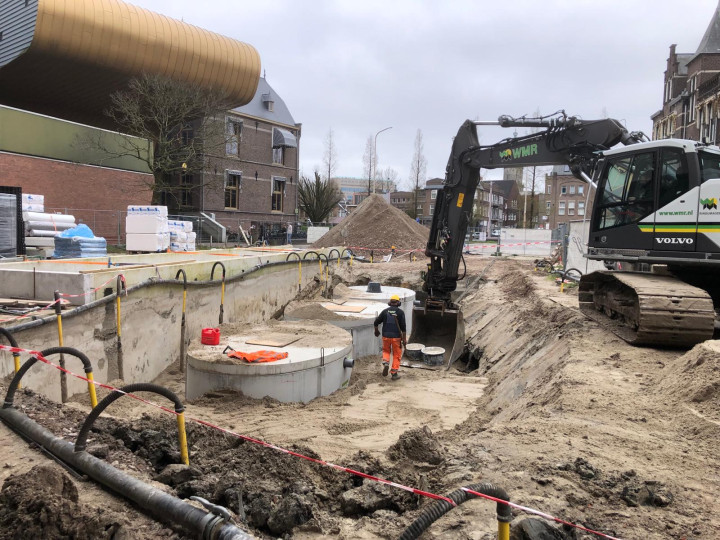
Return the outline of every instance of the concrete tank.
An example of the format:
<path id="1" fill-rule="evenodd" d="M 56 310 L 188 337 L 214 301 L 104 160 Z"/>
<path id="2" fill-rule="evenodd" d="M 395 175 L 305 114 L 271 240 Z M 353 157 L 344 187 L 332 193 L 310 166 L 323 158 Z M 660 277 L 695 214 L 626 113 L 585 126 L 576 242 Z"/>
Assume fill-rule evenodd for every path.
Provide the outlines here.
<path id="1" fill-rule="evenodd" d="M 396 287 L 382 285 L 380 293 L 373 293 L 367 292 L 367 286 L 354 286 L 348 287 L 350 300 L 362 300 L 379 302 L 387 306 L 391 296 L 397 294 L 400 298 L 401 304 L 400 306 L 406 317 L 407 336 L 409 337 L 412 333 L 412 314 L 413 304 L 415 300 L 415 292 L 411 289 Z"/>
<path id="2" fill-rule="evenodd" d="M 264 324 L 252 326 L 238 324 L 220 325 L 220 343 L 216 345 L 203 345 L 199 337 L 191 342 L 187 354 L 186 397 L 191 400 L 213 390 L 237 390 L 247 396 L 259 399 L 268 396 L 283 402 L 308 402 L 315 398 L 328 395 L 348 384 L 352 370 L 352 338 L 349 332 L 323 321 L 313 321 L 312 326 L 300 321 L 271 321 Z M 228 357 L 224 351 L 228 346 L 236 351 L 250 353 L 265 350 L 288 354 L 287 358 L 265 363 L 250 363 L 241 359 Z"/>
<path id="3" fill-rule="evenodd" d="M 322 320 L 350 332 L 352 336 L 353 350 L 353 358 L 379 354 L 382 348 L 382 339 L 374 335 L 373 321 L 377 316 L 388 305 L 369 300 L 353 300 L 337 303 L 328 300 L 298 305 L 286 310 L 284 319 L 288 321 L 295 321 Z"/>

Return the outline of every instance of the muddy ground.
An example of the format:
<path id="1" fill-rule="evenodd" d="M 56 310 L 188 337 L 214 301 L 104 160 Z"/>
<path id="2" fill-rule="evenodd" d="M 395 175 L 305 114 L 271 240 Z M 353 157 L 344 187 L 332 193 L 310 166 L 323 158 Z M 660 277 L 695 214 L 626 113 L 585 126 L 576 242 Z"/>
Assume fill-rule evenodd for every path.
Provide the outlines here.
<path id="1" fill-rule="evenodd" d="M 256 400 L 221 391 L 187 404 L 187 415 L 317 458 L 440 495 L 477 482 L 490 482 L 505 489 L 515 502 L 620 538 L 717 538 L 720 483 L 717 451 L 720 434 L 720 342 L 709 341 L 688 352 L 631 347 L 579 313 L 573 290 L 562 294 L 550 278 L 532 271 L 529 261 L 467 257 L 471 287 L 462 301 L 471 355 L 448 371 L 405 369 L 399 382 L 381 377 L 378 357 L 358 358 L 349 387 L 308 404 L 283 404 L 270 399 Z M 180 467 L 174 418 L 125 397 L 112 405 L 91 434 L 89 451 L 129 473 L 184 498 L 196 494 L 229 508 L 238 524 L 260 538 L 397 538 L 432 502 L 427 499 L 189 423 L 190 469 Z M 91 483 L 75 478 L 0 424 L 0 483 L 0 538 L 184 538 L 184 534 L 157 523 Z M 495 504 L 472 499 L 447 514 L 432 525 L 422 538 L 482 539 L 495 537 Z M 61 407 L 22 391 L 15 400 L 28 414 L 59 435 L 72 441 L 87 411 L 85 395 Z M 355 266 L 336 278 L 352 284 L 374 279 L 390 285 L 419 286 L 423 261 Z M 174 365 L 156 380 L 183 396 L 182 375 Z M 556 538 L 595 538 L 554 524 Z M 513 529 L 518 538 L 523 513 L 516 511 Z"/>

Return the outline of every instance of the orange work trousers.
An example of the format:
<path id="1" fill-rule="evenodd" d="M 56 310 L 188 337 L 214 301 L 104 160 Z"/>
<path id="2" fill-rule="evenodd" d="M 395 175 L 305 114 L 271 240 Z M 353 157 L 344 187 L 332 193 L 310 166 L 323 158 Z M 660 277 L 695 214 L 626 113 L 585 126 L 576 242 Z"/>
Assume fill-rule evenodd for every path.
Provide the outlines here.
<path id="1" fill-rule="evenodd" d="M 387 363 L 390 364 L 391 350 L 392 348 L 392 363 L 390 369 L 390 373 L 397 373 L 399 369 L 402 353 L 402 338 L 396 338 L 382 337 L 383 347 L 383 363 Z"/>

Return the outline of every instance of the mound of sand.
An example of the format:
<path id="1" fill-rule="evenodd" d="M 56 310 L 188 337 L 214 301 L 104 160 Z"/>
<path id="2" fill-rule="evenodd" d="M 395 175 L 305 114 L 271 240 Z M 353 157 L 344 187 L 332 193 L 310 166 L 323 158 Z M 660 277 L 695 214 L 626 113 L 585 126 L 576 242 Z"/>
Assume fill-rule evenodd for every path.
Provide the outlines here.
<path id="1" fill-rule="evenodd" d="M 691 408 L 713 422 L 720 423 L 720 340 L 709 340 L 699 344 L 671 364 L 665 366 L 667 372 L 659 389 L 660 392 L 674 400 Z"/>
<path id="2" fill-rule="evenodd" d="M 428 240 L 429 229 L 419 224 L 402 211 L 392 206 L 380 195 L 373 194 L 362 202 L 357 208 L 326 234 L 313 244 L 315 248 L 338 246 L 347 246 L 358 252 L 366 252 L 370 250 L 389 251 L 393 245 L 398 250 L 424 250 Z"/>

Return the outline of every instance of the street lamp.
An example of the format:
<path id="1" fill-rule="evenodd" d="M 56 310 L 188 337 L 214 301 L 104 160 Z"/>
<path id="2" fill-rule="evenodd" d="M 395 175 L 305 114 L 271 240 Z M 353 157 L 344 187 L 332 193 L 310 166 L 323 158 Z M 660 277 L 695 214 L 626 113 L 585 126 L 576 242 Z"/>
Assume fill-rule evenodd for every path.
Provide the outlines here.
<path id="1" fill-rule="evenodd" d="M 371 169 L 372 173 L 373 193 L 375 192 L 375 180 L 376 172 L 375 170 L 377 161 L 376 156 L 377 138 L 379 134 L 392 128 L 392 126 L 383 129 L 379 131 L 375 134 L 374 141 L 373 154 L 371 157 Z"/>

